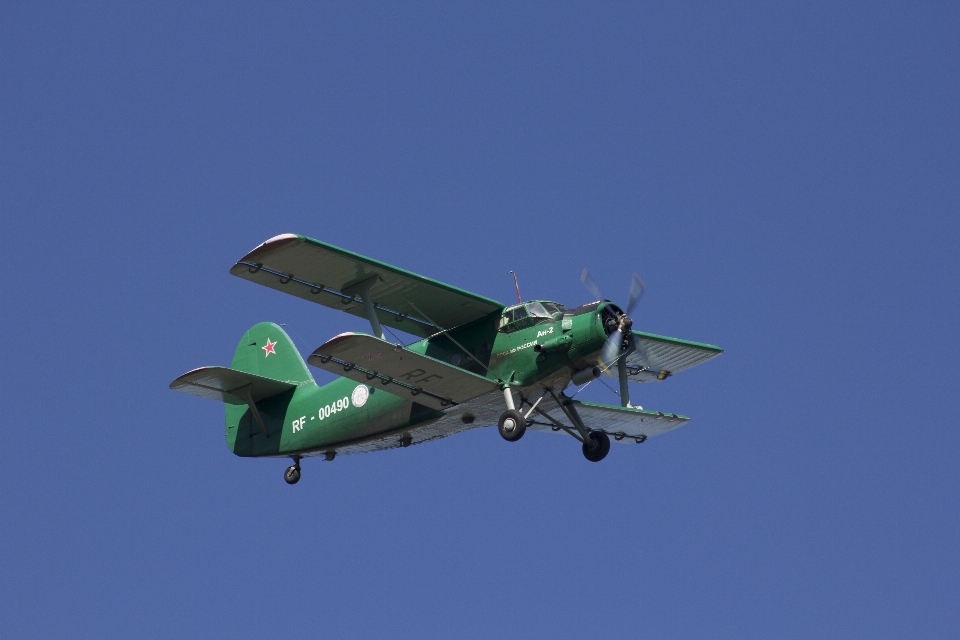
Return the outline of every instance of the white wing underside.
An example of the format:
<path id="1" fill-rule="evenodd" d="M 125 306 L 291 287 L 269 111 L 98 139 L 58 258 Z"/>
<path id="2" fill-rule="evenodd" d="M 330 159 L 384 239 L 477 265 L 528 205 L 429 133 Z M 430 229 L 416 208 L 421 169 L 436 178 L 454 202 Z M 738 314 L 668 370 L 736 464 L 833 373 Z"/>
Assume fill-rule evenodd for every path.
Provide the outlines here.
<path id="1" fill-rule="evenodd" d="M 410 438 L 409 445 L 415 445 L 461 433 L 474 428 L 496 425 L 500 415 L 505 409 L 502 393 L 496 390 L 458 405 L 447 411 L 443 417 L 433 421 L 326 448 L 306 455 L 324 455 L 325 451 L 335 450 L 338 455 L 370 452 L 402 447 L 406 437 Z M 588 429 L 605 431 L 614 441 L 628 443 L 662 434 L 690 422 L 689 418 L 682 415 L 577 401 L 571 402 Z M 571 430 L 572 424 L 560 407 L 548 395 L 537 407 Z M 564 434 L 563 430 L 537 412 L 532 412 L 529 418 L 534 421 L 527 429 L 543 432 Z M 531 406 L 528 402 L 518 407 L 525 415 Z"/>
<path id="2" fill-rule="evenodd" d="M 701 364 L 721 354 L 723 350 L 716 346 L 676 339 L 638 331 L 634 331 L 637 349 L 627 357 L 628 379 L 635 382 L 651 382 Z M 617 377 L 617 369 L 613 366 L 606 374 L 613 377 Z"/>
<path id="3" fill-rule="evenodd" d="M 401 447 L 406 436 L 410 436 L 410 446 L 458 434 L 473 428 L 495 425 L 505 408 L 502 394 L 498 389 L 462 403 L 447 411 L 444 416 L 434 421 L 400 429 L 340 445 L 328 447 L 323 450 L 303 455 L 310 456 L 324 455 L 326 451 L 334 450 L 338 455 L 370 452 Z M 469 421 L 464 423 L 464 417 Z"/>
<path id="4" fill-rule="evenodd" d="M 682 415 L 608 405 L 589 402 L 571 401 L 578 415 L 588 429 L 604 431 L 616 441 L 627 443 L 659 435 L 688 423 L 690 419 Z M 543 401 L 539 406 L 551 417 L 570 428 L 570 421 L 560 407 L 551 398 Z M 530 416 L 535 422 L 527 428 L 539 431 L 562 433 L 562 429 L 541 415 L 535 413 Z"/>

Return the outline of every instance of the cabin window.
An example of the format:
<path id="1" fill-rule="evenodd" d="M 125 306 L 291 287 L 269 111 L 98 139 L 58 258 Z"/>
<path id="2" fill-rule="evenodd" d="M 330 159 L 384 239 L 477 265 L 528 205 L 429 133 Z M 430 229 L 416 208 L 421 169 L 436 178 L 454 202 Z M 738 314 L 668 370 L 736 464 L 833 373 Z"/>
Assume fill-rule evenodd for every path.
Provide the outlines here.
<path id="1" fill-rule="evenodd" d="M 499 329 L 506 330 L 506 328 L 514 323 L 527 317 L 527 311 L 523 306 L 519 306 L 505 311 L 500 320 Z M 511 331 L 516 329 L 510 329 Z"/>

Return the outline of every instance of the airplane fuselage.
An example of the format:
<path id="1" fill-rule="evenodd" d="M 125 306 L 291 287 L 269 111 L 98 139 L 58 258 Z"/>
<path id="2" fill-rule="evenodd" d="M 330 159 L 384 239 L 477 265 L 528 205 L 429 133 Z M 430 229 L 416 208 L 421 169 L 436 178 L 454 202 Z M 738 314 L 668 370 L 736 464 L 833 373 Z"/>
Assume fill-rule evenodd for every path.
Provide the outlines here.
<path id="1" fill-rule="evenodd" d="M 259 427 L 245 405 L 226 405 L 226 435 L 229 446 L 236 455 L 248 457 L 285 456 L 335 450 L 337 446 L 361 442 L 365 439 L 404 430 L 442 417 L 443 413 L 386 391 L 375 379 L 370 385 L 340 378 L 321 386 L 307 380 L 291 391 L 259 402 L 258 407 L 269 437 Z M 602 311 L 611 303 L 599 302 L 569 310 L 559 309 L 548 317 L 526 316 L 510 322 L 510 312 L 520 306 L 486 317 L 454 330 L 408 345 L 407 349 L 473 372 L 520 391 L 535 386 L 553 386 L 560 390 L 567 385 L 574 370 L 596 365 L 598 353 L 606 338 Z M 407 382 L 416 382 L 418 370 L 409 371 Z M 264 349 L 261 345 L 249 344 L 250 349 Z"/>

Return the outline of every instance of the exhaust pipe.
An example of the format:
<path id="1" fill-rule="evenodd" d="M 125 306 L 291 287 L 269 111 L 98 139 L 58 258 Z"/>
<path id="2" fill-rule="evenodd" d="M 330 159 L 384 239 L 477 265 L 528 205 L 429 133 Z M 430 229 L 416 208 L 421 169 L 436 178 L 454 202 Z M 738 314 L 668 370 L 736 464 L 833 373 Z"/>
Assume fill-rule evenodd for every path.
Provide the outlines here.
<path id="1" fill-rule="evenodd" d="M 534 345 L 534 351 L 539 353 L 543 352 L 558 351 L 566 351 L 573 345 L 574 341 L 572 337 L 568 335 L 562 335 L 550 339 L 541 344 Z"/>
<path id="2" fill-rule="evenodd" d="M 574 385 L 579 386 L 584 384 L 600 376 L 602 372 L 599 366 L 593 366 L 578 371 L 573 374 L 571 380 Z"/>

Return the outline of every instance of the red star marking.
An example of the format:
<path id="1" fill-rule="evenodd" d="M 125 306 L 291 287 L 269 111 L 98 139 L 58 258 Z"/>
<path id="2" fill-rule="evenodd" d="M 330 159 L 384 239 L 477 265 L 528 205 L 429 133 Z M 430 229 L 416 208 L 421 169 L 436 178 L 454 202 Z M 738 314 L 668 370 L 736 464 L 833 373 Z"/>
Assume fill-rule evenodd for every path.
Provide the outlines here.
<path id="1" fill-rule="evenodd" d="M 265 358 L 272 354 L 276 354 L 275 348 L 276 342 L 274 341 L 272 342 L 268 337 L 266 345 L 261 348 L 266 352 Z"/>

